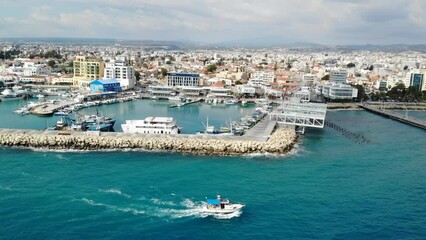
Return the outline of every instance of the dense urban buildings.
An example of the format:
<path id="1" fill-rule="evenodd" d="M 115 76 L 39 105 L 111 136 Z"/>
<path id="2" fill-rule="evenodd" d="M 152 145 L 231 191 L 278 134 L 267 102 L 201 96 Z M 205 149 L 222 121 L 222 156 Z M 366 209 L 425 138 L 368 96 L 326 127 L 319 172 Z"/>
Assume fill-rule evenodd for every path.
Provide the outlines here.
<path id="1" fill-rule="evenodd" d="M 0 61 L 0 86 L 25 85 L 48 85 L 67 86 L 88 92 L 90 83 L 96 80 L 114 80 L 119 82 L 122 90 L 142 90 L 157 96 L 165 95 L 170 96 L 180 92 L 183 96 L 246 97 L 263 97 L 278 99 L 291 97 L 303 87 L 307 87 L 311 93 L 317 96 L 316 100 L 339 101 L 349 101 L 360 100 L 361 95 L 371 95 L 384 93 L 402 84 L 406 88 L 412 87 L 418 91 L 426 91 L 426 83 L 424 76 L 426 72 L 426 60 L 424 54 L 417 52 L 341 51 L 330 49 L 287 48 L 261 49 L 230 48 L 226 49 L 185 49 L 181 50 L 151 49 L 140 46 L 112 45 L 57 45 L 34 43 L 17 45 L 11 44 L 2 44 L 2 48 L 16 54 Z"/>

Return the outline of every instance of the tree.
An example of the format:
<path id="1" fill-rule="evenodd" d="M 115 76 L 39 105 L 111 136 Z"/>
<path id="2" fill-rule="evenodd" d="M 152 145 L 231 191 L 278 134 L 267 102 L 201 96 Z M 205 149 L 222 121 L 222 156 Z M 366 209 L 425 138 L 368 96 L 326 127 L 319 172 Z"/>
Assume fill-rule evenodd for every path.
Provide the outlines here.
<path id="1" fill-rule="evenodd" d="M 348 63 L 347 66 L 347 68 L 354 68 L 356 65 L 353 63 Z"/>
<path id="2" fill-rule="evenodd" d="M 406 64 L 403 69 L 404 71 L 408 70 L 408 66 Z"/>
<path id="3" fill-rule="evenodd" d="M 394 100 L 402 101 L 404 99 L 406 88 L 405 90 L 405 85 L 402 83 L 398 83 L 397 85 L 393 87 L 388 91 L 386 95 L 390 98 Z"/>
<path id="4" fill-rule="evenodd" d="M 209 66 L 208 64 L 206 71 L 211 73 L 216 71 L 217 69 L 216 65 L 214 64 L 210 64 Z"/>
<path id="5" fill-rule="evenodd" d="M 52 68 L 54 68 L 56 64 L 55 60 L 49 60 L 47 63 L 47 65 L 51 67 Z"/>
<path id="6" fill-rule="evenodd" d="M 357 72 L 355 73 L 355 77 L 361 77 L 361 73 Z"/>
<path id="7" fill-rule="evenodd" d="M 373 71 L 374 70 L 374 66 L 372 64 L 369 68 L 369 71 Z"/>
<path id="8" fill-rule="evenodd" d="M 161 72 L 162 77 L 168 76 L 167 75 L 168 73 L 167 69 L 163 68 L 162 67 Z"/>
<path id="9" fill-rule="evenodd" d="M 357 102 L 361 102 L 362 101 L 367 100 L 367 97 L 365 93 L 365 89 L 363 85 L 356 85 L 353 87 L 357 88 L 358 92 L 357 99 L 356 98 Z"/>
<path id="10" fill-rule="evenodd" d="M 286 69 L 289 70 L 293 67 L 292 66 L 290 63 L 287 63 Z"/>
<path id="11" fill-rule="evenodd" d="M 238 79 L 235 83 L 235 85 L 242 85 L 242 82 L 239 80 Z"/>
<path id="12" fill-rule="evenodd" d="M 323 80 L 327 81 L 330 80 L 330 75 L 328 74 L 324 76 L 320 79 Z"/>
<path id="13" fill-rule="evenodd" d="M 135 74 L 136 81 L 139 81 L 141 77 L 140 78 L 141 75 L 139 71 L 135 71 L 134 76 Z"/>

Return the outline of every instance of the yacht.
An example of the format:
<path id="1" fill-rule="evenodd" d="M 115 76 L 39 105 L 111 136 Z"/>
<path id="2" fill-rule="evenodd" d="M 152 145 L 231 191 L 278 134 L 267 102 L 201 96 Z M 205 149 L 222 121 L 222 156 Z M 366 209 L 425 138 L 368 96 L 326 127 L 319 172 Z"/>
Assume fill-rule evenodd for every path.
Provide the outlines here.
<path id="1" fill-rule="evenodd" d="M 126 120 L 126 123 L 121 125 L 124 133 L 133 133 L 154 134 L 163 134 L 172 135 L 180 133 L 180 128 L 177 126 L 175 121 L 170 117 L 148 117 L 143 120 Z"/>
<path id="2" fill-rule="evenodd" d="M 226 199 L 222 199 L 220 195 L 219 196 L 218 194 L 216 199 L 207 199 L 207 204 L 203 206 L 203 211 L 207 213 L 220 214 L 228 214 L 236 212 L 241 210 L 245 205 L 238 203 L 230 203 L 230 201 Z"/>
<path id="3" fill-rule="evenodd" d="M 24 98 L 25 96 L 25 94 L 18 92 L 13 92 L 13 91 L 9 89 L 5 89 L 1 94 L 0 96 L 0 100 L 6 102 L 4 101 L 9 101 L 20 100 Z"/>

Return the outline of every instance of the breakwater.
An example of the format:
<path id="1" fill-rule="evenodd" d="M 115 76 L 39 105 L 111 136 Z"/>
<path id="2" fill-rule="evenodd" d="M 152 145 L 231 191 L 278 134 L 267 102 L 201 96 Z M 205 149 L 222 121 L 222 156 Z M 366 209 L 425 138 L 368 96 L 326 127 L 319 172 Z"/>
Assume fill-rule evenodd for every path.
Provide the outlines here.
<path id="1" fill-rule="evenodd" d="M 56 150 L 116 150 L 137 149 L 155 151 L 165 151 L 186 153 L 202 155 L 232 156 L 250 154 L 284 154 L 290 151 L 293 147 L 297 140 L 297 136 L 293 128 L 277 128 L 266 141 L 252 140 L 243 136 L 177 135 L 158 135 L 138 134 L 86 132 L 67 132 L 6 129 L 0 129 L 0 146 L 22 147 L 37 148 Z"/>

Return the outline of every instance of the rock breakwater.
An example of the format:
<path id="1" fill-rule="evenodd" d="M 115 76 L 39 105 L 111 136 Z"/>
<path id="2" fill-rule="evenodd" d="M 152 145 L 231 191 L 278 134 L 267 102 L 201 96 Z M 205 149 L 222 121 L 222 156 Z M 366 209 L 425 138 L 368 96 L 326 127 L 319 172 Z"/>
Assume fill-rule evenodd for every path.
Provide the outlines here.
<path id="1" fill-rule="evenodd" d="M 64 150 L 68 149 L 77 150 L 115 150 L 136 149 L 158 151 L 166 151 L 205 155 L 231 156 L 249 154 L 283 154 L 289 152 L 293 147 L 297 140 L 297 135 L 293 128 L 278 128 L 270 137 L 267 141 L 260 141 L 245 139 L 244 136 L 220 137 L 214 137 L 193 135 L 178 135 L 174 136 L 168 135 L 142 135 L 135 134 L 131 135 L 122 133 L 104 133 L 90 134 L 79 132 L 64 132 L 4 129 L 0 130 L 0 145 L 5 146 L 39 148 L 57 150 Z"/>

